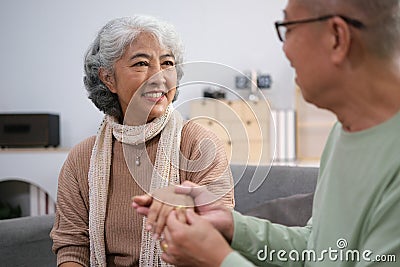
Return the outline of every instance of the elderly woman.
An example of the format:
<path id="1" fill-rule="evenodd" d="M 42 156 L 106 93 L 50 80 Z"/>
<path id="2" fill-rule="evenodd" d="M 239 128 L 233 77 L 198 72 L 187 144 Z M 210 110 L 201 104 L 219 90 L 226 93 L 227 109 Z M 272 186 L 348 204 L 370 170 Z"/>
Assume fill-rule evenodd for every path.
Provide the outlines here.
<path id="1" fill-rule="evenodd" d="M 221 196 L 226 206 L 233 207 L 233 183 L 223 145 L 213 133 L 190 121 L 184 123 L 172 105 L 177 92 L 177 85 L 183 73 L 181 69 L 182 57 L 182 46 L 173 26 L 150 17 L 137 16 L 135 17 L 114 19 L 104 26 L 86 53 L 84 66 L 85 74 L 84 82 L 90 98 L 93 102 L 105 115 L 97 135 L 90 137 L 72 148 L 59 176 L 56 218 L 51 234 L 54 243 L 53 248 L 60 266 L 168 266 L 161 259 L 162 252 L 157 242 L 146 228 L 146 221 L 130 207 L 132 196 L 148 193 L 171 184 L 179 184 L 186 180 L 204 185 Z M 208 160 L 207 164 L 201 163 L 204 158 Z"/>

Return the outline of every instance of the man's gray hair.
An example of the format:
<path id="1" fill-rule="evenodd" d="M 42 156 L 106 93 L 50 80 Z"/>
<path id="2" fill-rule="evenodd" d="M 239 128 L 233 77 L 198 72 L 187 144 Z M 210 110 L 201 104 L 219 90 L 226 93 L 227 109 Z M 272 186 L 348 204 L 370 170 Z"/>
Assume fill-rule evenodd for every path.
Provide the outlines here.
<path id="1" fill-rule="evenodd" d="M 361 31 L 361 35 L 364 40 L 366 45 L 370 52 L 382 57 L 392 57 L 394 54 L 399 53 L 400 33 L 400 0 L 323 0 L 297 0 L 306 4 L 315 15 L 338 14 L 350 17 L 350 18 L 359 20 L 367 27 Z"/>
<path id="2" fill-rule="evenodd" d="M 183 46 L 177 33 L 172 25 L 153 17 L 140 15 L 140 16 L 118 18 L 110 21 L 98 32 L 97 36 L 86 52 L 84 60 L 84 83 L 89 97 L 98 109 L 109 115 L 122 119 L 122 110 L 118 100 L 117 94 L 111 92 L 99 78 L 99 71 L 101 67 L 111 74 L 114 73 L 114 63 L 123 56 L 127 46 L 131 44 L 140 33 L 144 32 L 153 34 L 161 46 L 171 51 L 174 56 L 178 82 L 184 74 L 181 65 L 183 61 Z"/>

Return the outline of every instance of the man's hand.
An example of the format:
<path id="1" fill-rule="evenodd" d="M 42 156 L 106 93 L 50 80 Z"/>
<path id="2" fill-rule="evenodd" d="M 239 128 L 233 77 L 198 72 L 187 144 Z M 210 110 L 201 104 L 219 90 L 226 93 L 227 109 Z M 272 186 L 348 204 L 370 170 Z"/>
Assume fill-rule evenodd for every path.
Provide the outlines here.
<path id="1" fill-rule="evenodd" d="M 164 233 L 164 238 L 161 242 L 161 246 L 164 251 L 162 259 L 167 262 L 179 266 L 188 266 L 192 267 L 201 266 L 220 266 L 222 262 L 225 258 L 232 250 L 229 245 L 219 232 L 206 220 L 197 214 L 192 210 L 186 210 L 187 223 L 182 223 L 177 217 L 177 211 L 172 211 L 168 217 L 167 224 Z"/>

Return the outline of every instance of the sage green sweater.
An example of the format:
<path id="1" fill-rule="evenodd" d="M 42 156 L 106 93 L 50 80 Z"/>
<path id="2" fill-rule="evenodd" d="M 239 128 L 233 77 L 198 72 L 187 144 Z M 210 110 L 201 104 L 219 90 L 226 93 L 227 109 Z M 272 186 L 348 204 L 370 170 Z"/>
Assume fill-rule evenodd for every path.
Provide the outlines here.
<path id="1" fill-rule="evenodd" d="M 234 236 L 231 246 L 237 251 L 228 255 L 221 266 L 253 266 L 253 263 L 259 266 L 359 266 L 400 266 L 400 113 L 385 122 L 372 128 L 354 133 L 343 132 L 340 122 L 335 125 L 329 137 L 321 159 L 320 171 L 315 195 L 312 218 L 306 227 L 289 227 L 273 224 L 268 221 L 242 215 L 234 211 Z"/>

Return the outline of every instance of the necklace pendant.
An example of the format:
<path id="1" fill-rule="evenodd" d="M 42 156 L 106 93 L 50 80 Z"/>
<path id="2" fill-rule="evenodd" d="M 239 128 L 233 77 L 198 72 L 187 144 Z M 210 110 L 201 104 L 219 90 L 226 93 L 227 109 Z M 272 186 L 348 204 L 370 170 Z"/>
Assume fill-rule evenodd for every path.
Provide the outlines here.
<path id="1" fill-rule="evenodd" d="M 137 156 L 135 161 L 135 165 L 138 166 L 140 166 L 140 158 L 141 157 Z"/>

